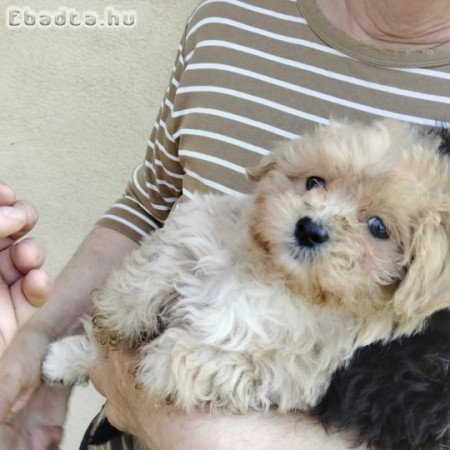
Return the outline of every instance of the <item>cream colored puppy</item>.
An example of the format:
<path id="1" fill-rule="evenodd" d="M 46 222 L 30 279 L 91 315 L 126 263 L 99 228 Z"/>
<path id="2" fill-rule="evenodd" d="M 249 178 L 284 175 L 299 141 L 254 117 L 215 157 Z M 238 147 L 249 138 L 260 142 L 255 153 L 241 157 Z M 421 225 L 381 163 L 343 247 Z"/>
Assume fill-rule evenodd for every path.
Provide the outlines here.
<path id="1" fill-rule="evenodd" d="M 254 194 L 240 198 L 212 195 L 199 196 L 174 210 L 164 227 L 144 242 L 93 296 L 94 306 L 91 337 L 71 337 L 51 345 L 42 368 L 47 381 L 71 384 L 86 380 L 87 368 L 107 344 L 137 347 L 140 355 L 136 376 L 146 393 L 156 401 L 169 402 L 186 411 L 207 408 L 243 413 L 251 409 L 264 410 L 277 405 L 281 411 L 314 407 L 327 388 L 333 372 L 350 358 L 358 346 L 418 331 L 432 312 L 450 306 L 449 214 L 450 210 L 450 158 L 440 153 L 441 138 L 400 123 L 382 120 L 369 125 L 332 123 L 297 141 L 284 144 L 247 173 L 258 184 Z"/>

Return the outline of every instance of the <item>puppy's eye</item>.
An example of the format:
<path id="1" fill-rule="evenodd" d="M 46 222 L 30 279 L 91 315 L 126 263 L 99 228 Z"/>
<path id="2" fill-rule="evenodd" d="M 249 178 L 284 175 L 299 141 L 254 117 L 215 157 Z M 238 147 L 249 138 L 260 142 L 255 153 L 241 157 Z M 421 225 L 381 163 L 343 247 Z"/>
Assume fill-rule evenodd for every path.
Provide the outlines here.
<path id="1" fill-rule="evenodd" d="M 378 217 L 374 216 L 369 218 L 367 223 L 368 223 L 369 230 L 373 236 L 379 239 L 387 239 L 389 238 L 386 227 L 382 220 Z"/>
<path id="2" fill-rule="evenodd" d="M 309 190 L 315 189 L 318 188 L 324 188 L 326 185 L 326 183 L 324 179 L 320 177 L 316 176 L 312 176 L 314 177 L 309 177 L 306 182 L 306 189 Z"/>

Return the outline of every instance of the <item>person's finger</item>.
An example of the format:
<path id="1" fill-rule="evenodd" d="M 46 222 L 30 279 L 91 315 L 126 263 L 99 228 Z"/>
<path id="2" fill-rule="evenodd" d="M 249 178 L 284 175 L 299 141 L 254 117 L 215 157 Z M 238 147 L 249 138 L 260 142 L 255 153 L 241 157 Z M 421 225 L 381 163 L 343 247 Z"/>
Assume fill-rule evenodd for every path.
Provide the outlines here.
<path id="1" fill-rule="evenodd" d="M 53 279 L 44 271 L 39 269 L 35 269 L 26 274 L 22 283 L 22 291 L 25 297 L 30 304 L 37 308 L 41 307 L 49 297 L 53 286 Z"/>
<path id="2" fill-rule="evenodd" d="M 27 211 L 20 207 L 12 206 L 0 206 L 0 238 L 12 237 L 14 240 L 16 235 L 21 233 L 21 230 L 25 228 L 27 221 L 29 221 Z"/>
<path id="3" fill-rule="evenodd" d="M 22 240 L 10 248 L 11 258 L 14 265 L 21 273 L 25 274 L 32 270 L 41 267 L 45 260 L 46 256 L 45 250 L 40 242 L 33 238 L 29 238 Z"/>
<path id="4" fill-rule="evenodd" d="M 15 233 L 9 236 L 14 239 L 18 239 L 22 237 L 26 234 L 33 228 L 36 223 L 38 219 L 38 214 L 36 209 L 29 203 L 25 201 L 20 200 L 13 203 L 13 208 L 17 208 L 17 209 L 25 212 L 26 218 L 24 226 L 19 230 Z"/>
<path id="5" fill-rule="evenodd" d="M 5 280 L 8 285 L 11 285 L 24 275 L 32 270 L 40 267 L 45 260 L 45 251 L 37 240 L 30 238 L 21 241 L 0 252 L 0 276 Z"/>
<path id="6" fill-rule="evenodd" d="M 0 251 L 2 251 L 10 247 L 14 244 L 15 241 L 9 237 L 3 238 L 0 237 Z M 0 219 L 0 230 L 1 228 L 1 217 Z"/>
<path id="7" fill-rule="evenodd" d="M 11 410 L 21 396 L 22 390 L 27 380 L 23 380 L 20 375 L 23 373 L 23 367 L 16 367 L 13 362 L 3 369 L 7 370 L 0 374 L 0 380 L 3 382 L 0 386 L 0 423 L 11 416 Z M 34 384 L 33 389 L 38 385 Z"/>
<path id="8" fill-rule="evenodd" d="M 13 204 L 15 200 L 16 196 L 15 193 L 12 188 L 3 182 L 0 181 L 0 206 L 8 206 Z"/>
<path id="9" fill-rule="evenodd" d="M 10 411 L 11 416 L 13 416 L 22 411 L 32 396 L 35 392 L 36 388 L 33 386 L 27 389 L 21 393 L 11 408 Z"/>
<path id="10" fill-rule="evenodd" d="M 0 365 L 0 423 L 8 418 L 14 405 L 24 396 L 29 396 L 29 389 L 34 389 L 40 385 L 40 369 L 41 359 L 50 341 L 49 336 L 36 329 L 26 327 L 16 335 L 16 337 L 2 357 Z"/>
<path id="11" fill-rule="evenodd" d="M 53 284 L 51 279 L 44 271 L 35 269 L 31 271 L 24 277 L 15 282 L 10 289 L 12 301 L 15 312 L 15 316 L 19 325 L 23 325 L 36 311 L 40 307 L 43 305 L 48 298 Z"/>
<path id="12" fill-rule="evenodd" d="M 14 306 L 11 300 L 11 296 L 9 287 L 4 280 L 0 279 L 0 355 L 2 354 L 6 347 L 11 341 L 15 334 L 17 329 L 16 316 L 15 318 Z"/>
<path id="13" fill-rule="evenodd" d="M 16 269 L 22 273 L 25 274 L 32 270 L 41 267 L 44 262 L 45 262 L 46 254 L 45 250 L 40 242 L 33 238 L 29 238 L 22 240 L 10 248 L 10 253 L 12 262 Z"/>

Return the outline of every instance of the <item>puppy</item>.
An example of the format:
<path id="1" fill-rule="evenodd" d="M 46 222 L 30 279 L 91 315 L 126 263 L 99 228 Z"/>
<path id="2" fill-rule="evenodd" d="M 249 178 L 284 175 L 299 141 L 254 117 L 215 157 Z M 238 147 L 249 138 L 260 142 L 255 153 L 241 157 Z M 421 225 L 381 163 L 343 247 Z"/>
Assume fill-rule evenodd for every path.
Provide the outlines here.
<path id="1" fill-rule="evenodd" d="M 122 345 L 140 349 L 136 379 L 153 401 L 169 402 L 181 410 L 214 409 L 235 413 L 278 407 L 280 411 L 307 410 L 315 406 L 327 390 L 332 374 L 347 362 L 359 347 L 421 331 L 432 313 L 450 306 L 449 214 L 450 210 L 450 160 L 439 153 L 440 138 L 401 123 L 381 121 L 369 125 L 334 123 L 296 141 L 283 144 L 247 174 L 258 184 L 253 195 L 238 198 L 213 195 L 202 195 L 174 210 L 164 227 L 143 243 L 93 296 L 94 309 L 89 337 L 70 337 L 51 345 L 43 364 L 43 377 L 51 383 L 73 384 L 86 380 L 88 364 L 102 353 L 102 347 Z"/>
<path id="2" fill-rule="evenodd" d="M 423 332 L 407 337 L 402 337 L 389 342 L 378 342 L 358 350 L 348 365 L 338 370 L 334 375 L 326 394 L 312 412 L 329 429 L 335 428 L 342 429 L 350 428 L 358 433 L 358 442 L 366 442 L 372 446 L 382 449 L 403 450 L 416 450 L 450 448 L 450 310 L 443 310 L 432 315 Z M 450 130 L 443 128 L 436 128 L 428 132 L 438 135 L 441 141 L 438 151 L 450 158 Z"/>

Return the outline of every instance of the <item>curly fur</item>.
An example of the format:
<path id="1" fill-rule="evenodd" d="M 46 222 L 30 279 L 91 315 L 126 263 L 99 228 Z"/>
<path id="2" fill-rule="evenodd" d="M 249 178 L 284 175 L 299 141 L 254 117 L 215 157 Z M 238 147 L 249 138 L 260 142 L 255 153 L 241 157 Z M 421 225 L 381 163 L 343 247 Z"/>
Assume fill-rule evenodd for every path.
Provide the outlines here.
<path id="1" fill-rule="evenodd" d="M 358 348 L 380 340 L 386 341 L 420 331 L 431 314 L 450 305 L 449 215 L 450 211 L 450 160 L 440 153 L 441 138 L 433 135 L 423 135 L 416 128 L 390 121 L 381 121 L 368 125 L 334 123 L 294 142 L 285 143 L 248 173 L 258 184 L 254 194 L 240 198 L 206 195 L 178 207 L 171 215 L 165 226 L 127 258 L 121 269 L 114 272 L 94 297 L 94 334 L 117 344 L 139 347 L 138 380 L 152 399 L 171 402 L 184 411 L 206 408 L 242 413 L 251 409 L 264 410 L 276 405 L 281 411 L 313 408 L 324 394 L 334 371 L 347 362 Z M 325 226 L 330 236 L 329 241 L 315 249 L 300 246 L 295 237 L 296 222 L 304 216 Z M 49 379 L 50 368 L 68 367 L 61 362 L 71 353 L 64 340 L 54 344 L 53 357 L 44 360 L 43 373 Z M 368 219 L 374 216 L 382 217 L 389 232 L 389 239 L 377 239 L 368 231 Z M 306 189 L 305 182 L 312 175 L 327 180 L 326 188 Z"/>

